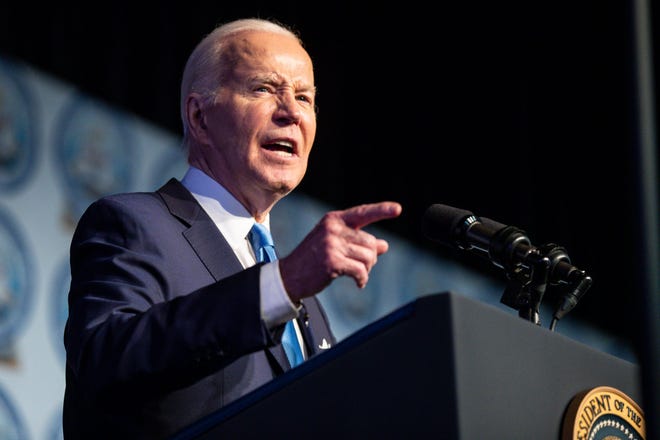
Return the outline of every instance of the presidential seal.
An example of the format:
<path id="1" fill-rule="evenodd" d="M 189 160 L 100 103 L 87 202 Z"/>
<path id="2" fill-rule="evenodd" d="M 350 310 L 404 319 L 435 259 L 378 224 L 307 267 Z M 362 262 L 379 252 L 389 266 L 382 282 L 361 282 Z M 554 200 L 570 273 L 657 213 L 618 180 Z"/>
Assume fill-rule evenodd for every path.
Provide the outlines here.
<path id="1" fill-rule="evenodd" d="M 606 386 L 595 387 L 577 394 L 571 401 L 564 416 L 562 431 L 562 440 L 645 440 L 645 423 L 642 410 L 634 400 L 618 389 Z"/>

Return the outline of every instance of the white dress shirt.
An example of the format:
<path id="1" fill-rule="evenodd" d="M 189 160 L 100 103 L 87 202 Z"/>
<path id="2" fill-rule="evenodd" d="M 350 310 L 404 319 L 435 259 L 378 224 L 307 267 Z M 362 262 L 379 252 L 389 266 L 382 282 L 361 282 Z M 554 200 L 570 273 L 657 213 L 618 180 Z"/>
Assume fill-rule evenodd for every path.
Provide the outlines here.
<path id="1" fill-rule="evenodd" d="M 195 167 L 190 167 L 181 182 L 192 194 L 212 220 L 225 238 L 244 267 L 249 267 L 256 264 L 255 256 L 247 237 L 255 220 L 240 202 L 220 184 Z M 285 290 L 279 269 L 279 260 L 263 264 L 260 273 L 260 292 L 261 314 L 267 326 L 271 328 L 297 317 L 299 309 L 293 304 Z M 270 216 L 268 215 L 263 223 L 270 231 Z"/>

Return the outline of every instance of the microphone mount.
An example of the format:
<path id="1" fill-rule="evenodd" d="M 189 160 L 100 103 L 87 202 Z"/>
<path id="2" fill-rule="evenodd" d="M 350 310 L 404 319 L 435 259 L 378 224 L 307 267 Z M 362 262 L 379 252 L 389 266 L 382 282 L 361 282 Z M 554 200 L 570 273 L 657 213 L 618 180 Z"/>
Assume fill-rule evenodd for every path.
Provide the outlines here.
<path id="1" fill-rule="evenodd" d="M 520 317 L 538 325 L 541 325 L 540 314 L 540 306 L 548 284 L 551 270 L 552 260 L 540 249 L 532 246 L 524 231 L 512 226 L 506 226 L 498 231 L 491 240 L 489 252 L 490 259 L 495 265 L 504 269 L 506 277 L 509 281 L 501 298 L 500 302 L 518 311 Z"/>
<path id="2" fill-rule="evenodd" d="M 558 299 L 549 328 L 554 331 L 557 322 L 576 306 L 581 298 L 591 286 L 592 278 L 583 271 L 576 268 L 570 264 L 570 260 L 564 248 L 553 243 L 549 243 L 537 248 L 532 247 L 518 252 L 526 252 L 520 258 L 510 258 L 511 252 L 500 251 L 506 258 L 501 260 L 500 266 L 504 269 L 508 282 L 501 298 L 500 302 L 518 311 L 520 317 L 540 326 L 540 306 L 546 292 L 551 290 Z M 510 231 L 502 230 L 501 243 L 497 239 L 494 243 L 501 246 L 503 250 L 511 249 L 516 241 L 520 247 L 524 236 L 521 231 L 512 227 Z"/>
<path id="3" fill-rule="evenodd" d="M 575 307 L 581 298 L 591 286 L 593 282 L 592 278 L 587 275 L 585 271 L 576 268 L 570 264 L 570 260 L 564 248 L 555 244 L 551 243 L 545 245 L 540 248 L 551 261 L 551 270 L 556 270 L 562 274 L 552 278 L 553 282 L 550 283 L 550 287 L 558 291 L 558 301 L 554 311 L 550 329 L 554 330 L 556 323 Z"/>
<path id="4" fill-rule="evenodd" d="M 549 243 L 539 247 L 533 246 L 524 231 L 513 226 L 508 226 L 487 218 L 475 216 L 472 212 L 440 204 L 429 206 L 424 216 L 422 225 L 425 235 L 430 239 L 466 251 L 474 252 L 489 260 L 498 267 L 504 269 L 508 282 L 501 298 L 500 302 L 518 311 L 519 316 L 540 326 L 540 306 L 546 291 L 550 291 L 559 298 L 554 311 L 550 329 L 554 331 L 557 322 L 575 307 L 581 298 L 591 286 L 592 280 L 584 271 L 573 266 L 564 248 L 553 243 Z"/>

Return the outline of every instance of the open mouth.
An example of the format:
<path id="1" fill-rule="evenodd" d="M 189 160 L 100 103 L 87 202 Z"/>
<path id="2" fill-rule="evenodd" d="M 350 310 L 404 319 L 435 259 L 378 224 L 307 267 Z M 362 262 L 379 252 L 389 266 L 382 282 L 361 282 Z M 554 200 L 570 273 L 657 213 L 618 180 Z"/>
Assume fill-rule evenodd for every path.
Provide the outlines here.
<path id="1" fill-rule="evenodd" d="M 285 153 L 288 155 L 294 155 L 294 147 L 292 142 L 286 141 L 274 141 L 276 142 L 271 142 L 263 145 L 264 148 L 270 151 L 280 152 Z"/>

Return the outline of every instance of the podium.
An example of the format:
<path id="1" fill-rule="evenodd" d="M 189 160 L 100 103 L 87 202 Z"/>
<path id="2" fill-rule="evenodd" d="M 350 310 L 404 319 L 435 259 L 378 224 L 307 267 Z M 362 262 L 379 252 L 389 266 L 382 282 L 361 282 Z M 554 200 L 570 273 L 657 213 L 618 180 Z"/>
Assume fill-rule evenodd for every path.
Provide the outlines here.
<path id="1" fill-rule="evenodd" d="M 456 293 L 444 292 L 418 298 L 349 336 L 333 347 L 179 433 L 173 440 L 193 439 L 204 440 L 227 438 L 286 438 L 305 436 L 312 438 L 399 438 L 560 440 L 564 416 L 571 399 L 581 391 L 600 386 L 615 387 L 639 403 L 641 399 L 639 366 L 599 351 L 489 305 Z"/>

